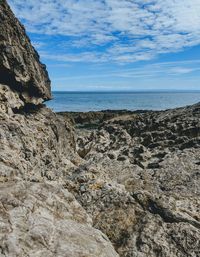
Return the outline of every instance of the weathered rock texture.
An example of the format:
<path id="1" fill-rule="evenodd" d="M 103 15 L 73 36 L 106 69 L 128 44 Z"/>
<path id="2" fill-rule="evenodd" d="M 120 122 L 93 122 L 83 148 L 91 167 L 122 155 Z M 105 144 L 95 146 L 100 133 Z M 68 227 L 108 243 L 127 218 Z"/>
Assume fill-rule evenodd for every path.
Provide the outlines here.
<path id="1" fill-rule="evenodd" d="M 102 123 L 100 114 L 98 121 L 96 114 L 88 113 L 89 119 L 85 113 L 81 124 L 77 124 L 77 151 L 83 160 L 82 165 L 72 171 L 68 178 L 72 181 L 70 191 L 74 193 L 79 202 L 93 218 L 94 226 L 104 232 L 113 243 L 121 257 L 154 257 L 163 256 L 167 257 L 184 256 L 200 256 L 200 133 L 200 104 L 192 106 L 160 112 L 132 113 L 128 112 L 122 115 L 116 114 L 113 118 Z M 80 121 L 77 114 L 72 113 L 71 118 L 75 117 L 75 121 Z M 70 114 L 65 113 L 64 117 Z"/>
<path id="2" fill-rule="evenodd" d="M 3 0 L 0 4 L 0 47 L 1 51 L 0 62 L 0 257 L 41 257 L 45 256 L 56 257 L 114 257 L 118 256 L 106 235 L 92 227 L 92 219 L 67 189 L 65 179 L 70 169 L 79 164 L 81 158 L 76 154 L 73 128 L 70 121 L 57 115 L 42 105 L 43 101 L 50 98 L 50 84 L 48 75 L 45 68 L 39 61 L 39 57 L 31 45 L 23 27 L 13 15 L 7 3 Z"/>
<path id="3" fill-rule="evenodd" d="M 25 33 L 25 29 L 24 28 L 15 17 L 12 12 L 6 1 L 7 0 L 0 0 L 0 53 L 1 51 L 0 60 L 0 84 L 4 84 L 9 85 L 9 87 L 16 90 L 20 93 L 20 97 L 27 103 L 33 103 L 36 101 L 41 103 L 44 100 L 51 98 L 50 83 L 46 69 L 45 65 L 41 64 L 39 60 L 39 56 L 32 46 L 29 39 Z"/>
<path id="4" fill-rule="evenodd" d="M 113 257 L 117 255 L 109 241 L 101 232 L 92 228 L 91 220 L 84 210 L 77 202 L 73 196 L 65 189 L 63 189 L 55 183 L 33 183 L 21 182 L 15 183 L 14 182 L 3 184 L 0 188 L 0 213 L 1 219 L 0 228 L 0 256 L 6 256 L 10 257 L 21 256 L 41 257 L 46 256 L 51 257 L 60 256 L 67 257 L 76 256 L 80 257 L 84 256 L 93 257 L 99 256 L 104 257 L 111 256 Z"/>

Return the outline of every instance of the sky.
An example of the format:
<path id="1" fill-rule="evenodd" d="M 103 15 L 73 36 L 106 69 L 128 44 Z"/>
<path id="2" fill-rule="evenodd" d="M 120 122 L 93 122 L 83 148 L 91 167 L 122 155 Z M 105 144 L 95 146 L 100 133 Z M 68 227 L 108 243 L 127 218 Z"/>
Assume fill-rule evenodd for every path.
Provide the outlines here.
<path id="1" fill-rule="evenodd" d="M 46 64 L 52 83 L 52 90 L 57 91 L 91 91 L 158 90 L 200 90 L 200 0 L 7 0 L 15 14 L 25 26 L 27 32 L 34 46 L 40 54 L 42 62 Z"/>

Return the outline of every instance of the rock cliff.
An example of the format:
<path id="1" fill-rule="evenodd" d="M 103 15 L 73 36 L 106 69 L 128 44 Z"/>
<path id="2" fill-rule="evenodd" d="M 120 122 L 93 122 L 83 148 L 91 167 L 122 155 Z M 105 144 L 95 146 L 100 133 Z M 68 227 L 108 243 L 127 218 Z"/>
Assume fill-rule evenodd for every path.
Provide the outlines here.
<path id="1" fill-rule="evenodd" d="M 0 53 L 1 51 L 0 60 L 0 83 L 8 85 L 12 89 L 16 90 L 19 94 L 23 101 L 30 103 L 34 103 L 35 101 L 38 103 L 42 103 L 42 101 L 47 100 L 51 98 L 50 82 L 45 66 L 39 60 L 39 56 L 35 50 L 32 46 L 30 41 L 25 32 L 25 29 L 15 17 L 12 12 L 6 1 L 7 0 L 0 0 Z"/>
<path id="2" fill-rule="evenodd" d="M 118 256 L 105 234 L 92 227 L 92 219 L 65 186 L 64 181 L 69 169 L 75 166 L 79 159 L 75 151 L 74 133 L 70 121 L 56 115 L 42 104 L 46 100 L 51 98 L 50 81 L 45 66 L 40 63 L 38 54 L 31 45 L 30 41 L 26 35 L 24 28 L 14 16 L 5 0 L 0 0 L 0 48 L 1 52 L 0 61 L 0 256 L 13 257 L 38 256 L 81 257 L 85 256 L 92 257 L 114 257 Z"/>

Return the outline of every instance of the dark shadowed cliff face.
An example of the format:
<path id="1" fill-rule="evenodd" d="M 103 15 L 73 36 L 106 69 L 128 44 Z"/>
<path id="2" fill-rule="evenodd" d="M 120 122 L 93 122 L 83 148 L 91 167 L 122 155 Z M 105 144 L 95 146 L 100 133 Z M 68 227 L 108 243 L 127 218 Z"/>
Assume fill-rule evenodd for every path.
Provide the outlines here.
<path id="1" fill-rule="evenodd" d="M 0 3 L 0 71 L 0 83 L 9 85 L 10 88 L 17 90 L 20 94 L 24 101 L 28 102 L 34 102 L 36 99 L 38 103 L 51 98 L 50 81 L 46 70 L 45 65 L 41 64 L 39 60 L 39 56 L 32 46 L 29 39 L 25 33 L 25 29 L 14 16 L 10 8 L 7 4 L 5 0 L 1 0 Z"/>
<path id="2" fill-rule="evenodd" d="M 65 180 L 70 169 L 80 162 L 75 150 L 75 145 L 73 129 L 69 120 L 61 118 L 40 103 L 51 97 L 49 78 L 44 65 L 40 63 L 38 55 L 32 47 L 23 27 L 14 16 L 6 2 L 0 0 L 0 129 L 0 257 L 41 257 L 45 256 L 52 257 L 87 257 L 118 257 L 109 239 L 100 231 L 92 227 L 92 220 L 72 194 L 68 191 Z"/>

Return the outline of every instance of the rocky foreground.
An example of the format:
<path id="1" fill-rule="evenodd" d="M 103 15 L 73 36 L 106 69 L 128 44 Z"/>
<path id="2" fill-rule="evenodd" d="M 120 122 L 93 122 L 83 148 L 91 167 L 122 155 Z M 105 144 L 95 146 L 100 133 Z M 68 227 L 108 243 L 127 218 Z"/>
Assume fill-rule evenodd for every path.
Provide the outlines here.
<path id="1" fill-rule="evenodd" d="M 32 46 L 23 27 L 14 16 L 5 0 L 0 0 L 0 47 L 1 51 L 0 62 L 0 257 L 118 257 L 195 257 L 200 256 L 200 104 L 177 109 L 158 112 L 146 112 L 110 111 L 91 113 L 69 113 L 55 114 L 42 103 L 51 98 L 49 77 L 44 65 L 40 63 L 39 56 Z"/>
<path id="2" fill-rule="evenodd" d="M 61 114 L 65 117 L 70 115 L 76 125 L 76 150 L 80 157 L 84 160 L 80 166 L 74 169 L 68 177 L 71 181 L 71 191 L 87 212 L 92 216 L 94 227 L 100 229 L 109 237 L 120 256 L 200 256 L 200 104 L 183 108 L 158 112 L 121 112 L 83 113 Z M 102 121 L 102 115 L 108 120 Z"/>

